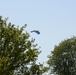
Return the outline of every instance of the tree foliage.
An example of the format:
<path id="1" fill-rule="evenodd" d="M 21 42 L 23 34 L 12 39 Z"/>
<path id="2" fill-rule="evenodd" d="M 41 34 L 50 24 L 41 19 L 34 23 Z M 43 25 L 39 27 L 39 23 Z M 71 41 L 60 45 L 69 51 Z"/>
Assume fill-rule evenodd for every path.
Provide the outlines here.
<path id="1" fill-rule="evenodd" d="M 48 56 L 49 60 L 48 59 L 48 63 L 51 68 L 52 73 L 55 73 L 59 75 L 76 75 L 76 37 L 75 37 L 62 41 L 57 47 L 56 45 L 54 49 L 51 54 L 51 55 Z"/>
<path id="2" fill-rule="evenodd" d="M 48 67 L 44 67 L 44 65 L 39 63 L 40 64 L 37 64 L 33 63 L 30 69 L 30 71 L 31 75 L 44 75 L 44 73 L 45 73 L 50 69 Z"/>
<path id="3" fill-rule="evenodd" d="M 23 31 L 26 26 L 26 25 L 20 28 L 15 26 L 14 24 L 8 23 L 7 24 L 7 19 L 3 19 L 0 15 L 0 74 L 3 75 L 31 75 L 29 71 L 30 67 L 32 66 L 31 64 L 35 62 L 36 62 L 38 56 L 40 52 L 38 46 L 37 48 L 37 44 L 34 44 L 34 39 L 31 39 L 30 41 L 29 37 L 30 37 L 29 33 L 25 32 L 24 34 Z"/>

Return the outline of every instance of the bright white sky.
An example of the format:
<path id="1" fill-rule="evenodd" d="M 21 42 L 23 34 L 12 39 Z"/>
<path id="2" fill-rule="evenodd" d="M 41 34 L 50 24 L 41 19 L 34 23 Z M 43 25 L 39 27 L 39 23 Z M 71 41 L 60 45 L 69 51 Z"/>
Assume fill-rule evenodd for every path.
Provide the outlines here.
<path id="1" fill-rule="evenodd" d="M 9 20 L 8 21 L 18 26 L 19 25 L 20 27 L 24 25 L 25 24 L 27 24 L 27 26 L 26 30 L 30 33 L 31 37 L 35 38 L 36 40 L 35 42 L 39 45 L 37 46 L 41 46 L 42 53 L 39 55 L 38 62 L 46 62 L 48 60 L 47 57 L 51 52 L 54 48 L 54 46 L 59 44 L 62 41 L 67 38 L 71 38 L 74 35 L 76 35 L 76 0 L 0 0 L 0 15 L 4 17 L 2 18 L 9 17 Z M 36 29 L 40 31 L 41 33 L 40 35 L 34 34 L 36 33 L 31 34 L 30 31 L 34 29 Z"/>

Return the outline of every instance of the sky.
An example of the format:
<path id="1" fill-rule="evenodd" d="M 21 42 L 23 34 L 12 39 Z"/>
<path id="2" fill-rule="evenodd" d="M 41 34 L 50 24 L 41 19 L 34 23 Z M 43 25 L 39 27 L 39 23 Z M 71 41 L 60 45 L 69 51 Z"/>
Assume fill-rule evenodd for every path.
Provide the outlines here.
<path id="1" fill-rule="evenodd" d="M 38 62 L 44 63 L 49 59 L 46 57 L 52 53 L 50 52 L 54 50 L 54 46 L 59 44 L 59 43 L 65 39 L 70 38 L 76 35 L 76 0 L 0 0 L 0 15 L 4 17 L 3 18 L 9 17 L 8 22 L 12 22 L 11 23 L 21 27 L 25 24 L 27 24 L 27 26 L 25 30 L 25 31 L 27 30 L 30 34 L 31 38 L 35 38 L 35 43 L 37 43 L 41 48 L 40 50 L 42 51 L 38 58 L 38 59 L 37 63 Z M 30 31 L 35 29 L 39 30 L 41 34 L 39 35 L 38 35 L 35 33 L 31 34 Z"/>

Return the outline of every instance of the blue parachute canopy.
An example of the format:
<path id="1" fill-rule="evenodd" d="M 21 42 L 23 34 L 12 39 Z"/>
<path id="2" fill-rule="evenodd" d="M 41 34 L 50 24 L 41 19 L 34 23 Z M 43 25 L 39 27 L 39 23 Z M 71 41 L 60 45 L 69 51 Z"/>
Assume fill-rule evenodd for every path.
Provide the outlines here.
<path id="1" fill-rule="evenodd" d="M 31 33 L 34 32 L 38 34 L 39 34 L 41 33 L 37 30 L 33 30 L 32 32 L 31 30 Z"/>

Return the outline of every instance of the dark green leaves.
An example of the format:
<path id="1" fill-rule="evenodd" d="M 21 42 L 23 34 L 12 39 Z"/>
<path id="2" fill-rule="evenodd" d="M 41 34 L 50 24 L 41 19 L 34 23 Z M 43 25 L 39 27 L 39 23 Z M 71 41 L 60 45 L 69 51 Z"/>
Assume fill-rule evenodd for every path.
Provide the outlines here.
<path id="1" fill-rule="evenodd" d="M 53 52 L 52 50 L 52 55 L 49 55 L 49 58 L 48 63 L 52 69 L 53 72 L 58 74 L 61 75 L 73 75 L 74 74 L 75 75 L 76 73 L 76 64 L 75 66 L 76 62 L 76 37 L 73 37 L 73 38 L 62 41 L 57 47 L 56 45 Z"/>

